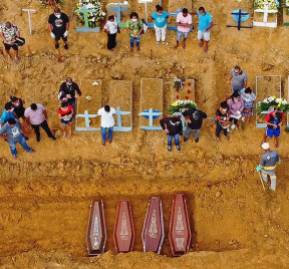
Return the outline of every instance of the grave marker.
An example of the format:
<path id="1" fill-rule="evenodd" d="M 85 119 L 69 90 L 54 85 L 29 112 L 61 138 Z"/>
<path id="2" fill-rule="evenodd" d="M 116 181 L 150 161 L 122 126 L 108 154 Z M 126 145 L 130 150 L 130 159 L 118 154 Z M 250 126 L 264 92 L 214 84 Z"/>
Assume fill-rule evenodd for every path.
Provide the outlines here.
<path id="1" fill-rule="evenodd" d="M 108 104 L 116 109 L 116 124 L 114 127 L 114 131 L 119 132 L 132 132 L 132 101 L 133 95 L 132 82 L 127 80 L 112 80 L 109 84 L 108 90 L 109 100 Z"/>
<path id="2" fill-rule="evenodd" d="M 142 78 L 141 81 L 140 105 L 140 114 L 139 112 L 140 120 L 140 127 L 142 130 L 151 131 L 161 130 L 159 123 L 160 116 L 163 114 L 163 80 L 154 78 Z"/>
<path id="3" fill-rule="evenodd" d="M 22 9 L 22 11 L 27 12 L 28 18 L 28 22 L 29 34 L 32 35 L 32 17 L 31 19 L 32 14 L 36 13 L 36 10 L 34 9 L 24 8 L 26 9 Z"/>

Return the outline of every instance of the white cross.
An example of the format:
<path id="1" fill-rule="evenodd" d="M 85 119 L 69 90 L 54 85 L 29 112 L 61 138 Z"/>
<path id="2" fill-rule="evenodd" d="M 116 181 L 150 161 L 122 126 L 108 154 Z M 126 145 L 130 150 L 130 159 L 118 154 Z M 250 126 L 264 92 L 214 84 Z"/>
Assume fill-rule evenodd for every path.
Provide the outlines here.
<path id="1" fill-rule="evenodd" d="M 27 8 L 28 9 L 22 9 L 22 11 L 27 12 L 28 16 L 29 32 L 31 36 L 32 34 L 32 25 L 31 14 L 36 13 L 36 10 L 35 9 L 31 9 Z"/>
<path id="2" fill-rule="evenodd" d="M 147 3 L 151 3 L 154 1 L 152 0 L 138 0 L 139 3 L 144 4 L 145 10 L 145 17 L 146 23 L 148 21 L 148 17 L 147 12 L 148 14 L 147 9 Z"/>
<path id="3" fill-rule="evenodd" d="M 271 27 L 277 27 L 277 17 L 275 22 L 268 22 L 268 15 L 271 14 L 275 14 L 279 11 L 273 9 L 269 9 L 269 5 L 267 1 L 264 5 L 264 9 L 257 9 L 253 12 L 259 13 L 263 13 L 263 22 L 253 22 L 254 26 L 258 26 Z"/>

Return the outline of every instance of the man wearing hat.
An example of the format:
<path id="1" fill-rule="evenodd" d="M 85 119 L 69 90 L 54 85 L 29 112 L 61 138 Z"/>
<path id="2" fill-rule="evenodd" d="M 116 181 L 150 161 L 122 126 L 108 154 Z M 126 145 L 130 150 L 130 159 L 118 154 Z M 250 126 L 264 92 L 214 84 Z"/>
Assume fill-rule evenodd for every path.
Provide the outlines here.
<path id="1" fill-rule="evenodd" d="M 261 146 L 264 151 L 264 153 L 261 158 L 260 163 L 256 168 L 257 172 L 259 172 L 263 181 L 266 183 L 268 182 L 268 178 L 270 178 L 271 186 L 270 185 L 270 190 L 275 191 L 276 189 L 276 172 L 275 174 L 276 167 L 280 160 L 278 153 L 276 151 L 272 151 L 271 152 L 269 143 L 265 142 L 264 141 Z"/>

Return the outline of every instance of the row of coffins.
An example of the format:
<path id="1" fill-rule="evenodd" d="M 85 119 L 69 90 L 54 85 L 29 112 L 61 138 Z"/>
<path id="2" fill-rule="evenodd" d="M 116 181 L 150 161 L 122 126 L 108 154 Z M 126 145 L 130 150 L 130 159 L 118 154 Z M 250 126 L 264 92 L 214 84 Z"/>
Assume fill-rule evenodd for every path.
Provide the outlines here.
<path id="1" fill-rule="evenodd" d="M 179 256 L 188 252 L 190 248 L 192 239 L 192 235 L 189 216 L 186 199 L 184 194 L 176 194 L 172 202 L 168 236 L 172 256 Z M 162 200 L 158 197 L 151 197 L 149 201 L 145 217 L 141 236 L 144 252 L 154 252 L 159 254 L 161 253 L 165 237 L 163 210 Z M 116 253 L 126 253 L 134 250 L 134 244 L 136 235 L 135 231 L 132 207 L 129 201 L 125 200 L 121 200 L 117 206 L 116 217 L 113 234 L 113 239 Z M 108 236 L 105 218 L 104 205 L 103 200 L 94 200 L 91 206 L 87 236 L 87 250 L 89 256 L 95 256 L 103 253 L 106 249 L 106 244 Z"/>

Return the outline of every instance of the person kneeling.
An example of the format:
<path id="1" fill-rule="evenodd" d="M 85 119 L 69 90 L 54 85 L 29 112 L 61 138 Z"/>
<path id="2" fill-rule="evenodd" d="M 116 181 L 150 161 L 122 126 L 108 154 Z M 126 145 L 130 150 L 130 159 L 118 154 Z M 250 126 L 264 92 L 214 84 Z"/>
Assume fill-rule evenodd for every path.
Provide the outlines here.
<path id="1" fill-rule="evenodd" d="M 172 151 L 172 144 L 173 140 L 174 140 L 176 147 L 177 150 L 180 151 L 180 136 L 182 133 L 182 124 L 180 116 L 176 116 L 172 115 L 174 116 L 166 117 L 160 120 L 160 124 L 163 130 L 166 132 L 167 136 L 168 151 Z"/>

